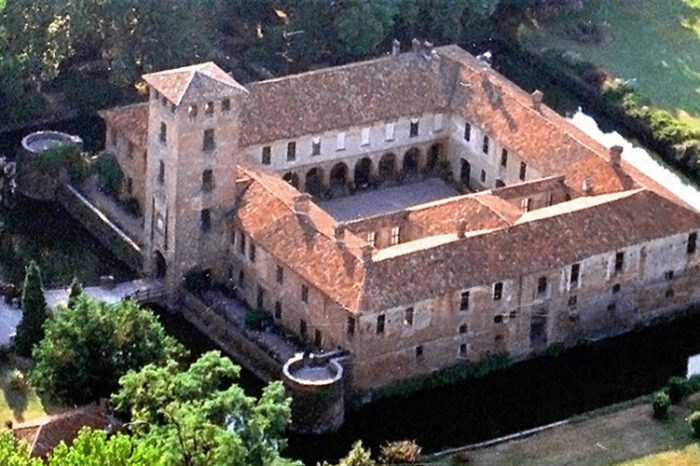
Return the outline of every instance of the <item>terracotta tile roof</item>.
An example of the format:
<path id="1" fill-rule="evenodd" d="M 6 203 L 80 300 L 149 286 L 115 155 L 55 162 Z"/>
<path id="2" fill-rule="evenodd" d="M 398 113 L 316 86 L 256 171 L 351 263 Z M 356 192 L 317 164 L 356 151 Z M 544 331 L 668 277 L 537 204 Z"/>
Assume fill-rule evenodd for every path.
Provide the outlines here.
<path id="1" fill-rule="evenodd" d="M 404 53 L 397 56 L 393 56 L 254 83 L 248 86 L 250 93 L 244 104 L 242 112 L 242 142 L 244 146 L 309 134 L 316 134 L 335 129 L 343 129 L 384 120 L 391 120 L 446 108 L 449 85 L 438 72 L 435 61 L 426 59 L 421 53 Z"/>
<path id="2" fill-rule="evenodd" d="M 320 290 L 332 300 L 349 309 L 355 308 L 361 286 L 364 280 L 364 272 L 360 249 L 365 243 L 349 231 L 345 232 L 344 242 L 340 244 L 335 241 L 333 232 L 335 220 L 309 200 L 307 215 L 294 212 L 294 199 L 299 193 L 276 175 L 271 175 L 249 168 L 246 172 L 253 180 L 238 197 L 234 224 L 250 235 L 254 242 L 263 248 L 279 262 L 287 265 L 306 280 L 312 286 Z"/>
<path id="3" fill-rule="evenodd" d="M 585 197 L 528 213 L 519 222 L 508 228 L 469 234 L 461 240 L 455 235 L 433 238 L 432 245 L 418 244 L 416 248 L 410 248 L 411 243 L 402 244 L 398 255 L 389 248 L 377 253 L 375 260 L 367 270 L 363 294 L 358 312 L 379 310 L 438 296 L 462 288 L 493 283 L 497 281 L 568 265 L 594 255 L 674 234 L 700 229 L 700 214 L 668 200 L 649 190 L 641 189 L 604 196 L 598 199 Z"/>
<path id="4" fill-rule="evenodd" d="M 143 75 L 143 79 L 152 87 L 176 105 L 186 104 L 218 99 L 228 95 L 247 94 L 248 90 L 212 62 L 205 63 Z"/>
<path id="5" fill-rule="evenodd" d="M 514 199 L 545 192 L 549 192 L 561 190 L 564 186 L 565 177 L 562 175 L 557 176 L 553 176 L 540 179 L 507 186 L 491 190 L 493 195 L 503 199 Z"/>
<path id="6" fill-rule="evenodd" d="M 70 444 L 83 427 L 91 427 L 97 429 L 105 429 L 110 425 L 110 421 L 105 414 L 103 409 L 96 404 L 93 404 L 55 415 L 46 417 L 23 424 L 19 424 L 13 428 L 15 436 L 28 442 L 30 446 L 30 455 L 36 457 L 45 457 L 62 441 Z"/>
<path id="7" fill-rule="evenodd" d="M 138 149 L 146 149 L 148 144 L 147 140 L 148 112 L 148 103 L 144 102 L 125 106 L 117 107 L 111 109 L 98 111 L 98 115 L 110 126 L 116 129 L 129 141 L 135 145 Z"/>

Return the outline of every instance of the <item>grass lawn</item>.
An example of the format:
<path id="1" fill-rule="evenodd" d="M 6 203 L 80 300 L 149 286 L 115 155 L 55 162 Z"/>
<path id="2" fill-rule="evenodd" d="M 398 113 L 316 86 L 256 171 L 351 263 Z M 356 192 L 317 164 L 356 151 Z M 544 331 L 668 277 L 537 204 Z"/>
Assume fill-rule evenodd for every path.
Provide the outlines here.
<path id="1" fill-rule="evenodd" d="M 700 465 L 700 453 L 698 443 L 685 419 L 694 409 L 700 409 L 700 393 L 678 406 L 672 406 L 668 418 L 662 421 L 652 419 L 650 403 L 645 399 L 640 399 L 630 405 L 599 414 L 594 413 L 579 418 L 570 424 L 539 433 L 531 437 L 478 450 L 467 452 L 468 462 L 464 463 L 473 466 L 485 465 L 576 466 L 598 466 L 614 464 L 651 466 L 662 465 Z M 443 460 L 437 464 L 460 464 Z M 630 461 L 631 457 L 640 459 Z"/>
<path id="2" fill-rule="evenodd" d="M 621 79 L 633 80 L 635 87 L 658 106 L 665 108 L 700 129 L 700 0 L 589 0 L 582 11 L 539 23 L 534 21 L 522 25 L 517 34 L 521 42 L 537 47 L 556 47 L 577 52 L 586 60 L 597 64 Z M 565 32 L 578 24 L 599 25 L 603 40 L 598 43 L 582 43 L 571 39 Z"/>
<path id="3" fill-rule="evenodd" d="M 10 382 L 10 374 L 13 368 L 5 362 L 0 365 L 0 427 L 3 427 L 7 421 L 11 421 L 15 424 L 43 416 L 47 414 L 47 409 L 31 387 L 21 390 L 14 388 Z"/>

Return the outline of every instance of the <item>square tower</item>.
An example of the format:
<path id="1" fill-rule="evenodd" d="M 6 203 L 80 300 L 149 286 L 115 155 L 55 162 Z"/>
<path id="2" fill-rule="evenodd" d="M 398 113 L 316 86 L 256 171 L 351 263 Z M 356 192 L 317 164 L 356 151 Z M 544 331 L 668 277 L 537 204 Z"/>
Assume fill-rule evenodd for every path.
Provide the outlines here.
<path id="1" fill-rule="evenodd" d="M 145 194 L 144 243 L 145 269 L 147 275 L 165 278 L 169 299 L 174 299 L 182 286 L 184 275 L 195 267 L 210 271 L 216 276 L 221 276 L 223 268 L 222 251 L 224 246 L 227 220 L 235 201 L 236 166 L 240 155 L 240 108 L 248 93 L 246 89 L 212 62 L 145 75 L 144 79 L 150 86 L 148 126 L 148 153 Z"/>

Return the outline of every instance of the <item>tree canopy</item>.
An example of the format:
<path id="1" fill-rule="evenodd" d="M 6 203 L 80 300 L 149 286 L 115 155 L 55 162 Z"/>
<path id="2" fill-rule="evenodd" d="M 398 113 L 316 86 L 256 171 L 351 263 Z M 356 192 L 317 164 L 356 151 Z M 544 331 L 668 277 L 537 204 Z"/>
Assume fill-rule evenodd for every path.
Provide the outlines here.
<path id="1" fill-rule="evenodd" d="M 39 393 L 67 404 L 83 404 L 111 394 L 117 389 L 119 378 L 130 370 L 137 370 L 149 363 L 163 363 L 171 357 L 180 357 L 184 352 L 182 346 L 166 333 L 156 317 L 151 311 L 140 308 L 136 303 L 129 301 L 110 304 L 95 301 L 85 296 L 80 296 L 71 308 L 58 308 L 46 322 L 44 339 L 34 348 L 33 357 L 36 364 L 31 374 L 32 384 Z"/>
<path id="2" fill-rule="evenodd" d="M 47 307 L 44 295 L 40 271 L 39 267 L 35 261 L 30 261 L 26 268 L 25 277 L 22 288 L 21 302 L 22 306 L 22 319 L 16 330 L 16 336 L 15 347 L 18 353 L 22 355 L 27 356 L 31 354 L 33 346 L 43 338 L 44 334 L 43 325 L 47 317 Z"/>

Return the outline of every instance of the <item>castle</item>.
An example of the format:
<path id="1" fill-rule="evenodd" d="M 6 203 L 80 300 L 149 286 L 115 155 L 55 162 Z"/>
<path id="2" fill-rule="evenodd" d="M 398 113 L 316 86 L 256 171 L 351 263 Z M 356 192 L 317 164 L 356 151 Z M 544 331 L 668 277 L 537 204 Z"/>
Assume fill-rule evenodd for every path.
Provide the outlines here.
<path id="1" fill-rule="evenodd" d="M 215 281 L 235 288 L 251 307 L 267 310 L 278 324 L 319 350 L 347 349 L 353 357 L 353 385 L 359 390 L 370 390 L 460 364 L 480 362 L 491 355 L 506 354 L 521 360 L 554 344 L 613 335 L 698 302 L 700 214 L 623 160 L 620 147 L 604 148 L 542 103 L 542 92 L 527 93 L 456 45 L 437 47 L 415 41 L 410 51 L 401 52 L 397 44 L 387 57 L 242 85 L 211 62 L 143 76 L 150 89 L 148 102 L 100 112 L 107 126 L 106 150 L 115 154 L 125 175 L 123 195 L 136 198 L 144 210 L 143 244 L 146 274 L 163 277 L 171 296 L 178 295 L 188 270 L 206 269 Z"/>

